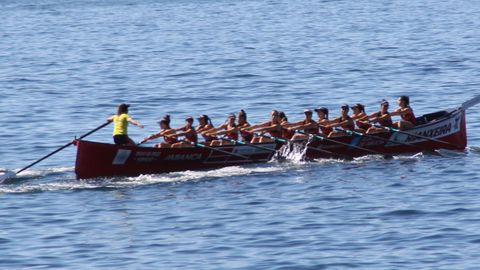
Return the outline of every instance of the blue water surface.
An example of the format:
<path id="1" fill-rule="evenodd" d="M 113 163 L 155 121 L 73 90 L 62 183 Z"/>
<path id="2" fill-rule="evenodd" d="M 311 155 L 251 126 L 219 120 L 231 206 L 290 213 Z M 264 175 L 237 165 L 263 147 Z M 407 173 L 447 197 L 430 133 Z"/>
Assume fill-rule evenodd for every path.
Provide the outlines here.
<path id="1" fill-rule="evenodd" d="M 173 126 L 180 126 L 187 115 L 209 114 L 216 124 L 223 122 L 227 114 L 243 108 L 247 111 L 251 122 L 265 121 L 271 109 L 284 110 L 291 120 L 301 119 L 304 108 L 327 106 L 335 116 L 341 103 L 363 102 L 369 112 L 376 110 L 380 99 L 387 98 L 392 104 L 398 95 L 410 95 L 417 115 L 455 107 L 480 92 L 480 2 L 460 0 L 392 1 L 324 1 L 136 0 L 19 0 L 2 0 L 0 6 L 0 168 L 14 170 L 22 167 L 104 122 L 120 101 L 132 104 L 131 115 L 146 125 L 145 129 L 130 127 L 131 135 L 136 141 L 157 130 L 156 120 L 170 112 Z M 348 161 L 322 160 L 307 163 L 298 160 L 220 169 L 206 172 L 192 171 L 127 178 L 76 180 L 74 174 L 75 148 L 71 147 L 20 175 L 14 183 L 0 186 L 0 268 L 7 269 L 437 269 L 478 269 L 480 244 L 480 135 L 479 106 L 468 110 L 467 120 L 469 147 L 465 152 L 440 151 L 440 155 L 416 154 L 397 156 L 389 160 L 374 156 Z M 110 126 L 92 135 L 89 139 L 108 142 L 112 139 Z"/>

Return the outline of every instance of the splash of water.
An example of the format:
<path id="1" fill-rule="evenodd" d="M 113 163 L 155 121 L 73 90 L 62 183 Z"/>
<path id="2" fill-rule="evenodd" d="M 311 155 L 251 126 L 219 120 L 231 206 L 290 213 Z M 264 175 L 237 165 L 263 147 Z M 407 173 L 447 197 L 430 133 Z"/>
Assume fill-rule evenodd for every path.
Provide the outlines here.
<path id="1" fill-rule="evenodd" d="M 274 157 L 278 160 L 287 160 L 293 162 L 301 162 L 305 161 L 307 148 L 305 144 L 306 143 L 293 143 L 289 141 L 289 142 L 285 144 L 278 150 L 276 156 Z"/>

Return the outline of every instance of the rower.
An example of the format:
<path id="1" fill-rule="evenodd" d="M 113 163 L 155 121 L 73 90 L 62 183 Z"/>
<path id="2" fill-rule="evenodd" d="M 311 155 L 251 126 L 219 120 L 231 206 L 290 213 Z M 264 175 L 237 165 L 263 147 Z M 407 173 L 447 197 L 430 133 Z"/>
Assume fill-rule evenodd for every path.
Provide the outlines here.
<path id="1" fill-rule="evenodd" d="M 279 111 L 280 124 L 282 127 L 282 137 L 287 139 L 291 139 L 295 134 L 295 130 L 290 130 L 289 127 L 300 124 L 298 123 L 289 123 L 288 118 L 284 112 L 282 110 L 280 113 Z"/>
<path id="2" fill-rule="evenodd" d="M 243 128 L 250 127 L 250 125 L 247 120 L 247 116 L 246 112 L 242 109 L 238 114 L 238 129 L 239 127 L 241 137 L 243 142 L 250 142 L 253 138 L 253 133 L 246 130 L 242 130 Z"/>
<path id="3" fill-rule="evenodd" d="M 410 101 L 408 96 L 400 96 L 397 100 L 399 107 L 390 114 L 392 116 L 397 116 L 397 115 L 401 117 L 401 120 L 393 124 L 393 127 L 398 129 L 401 130 L 405 130 L 410 129 L 414 127 L 416 123 L 416 119 L 413 110 L 409 105 Z"/>
<path id="4" fill-rule="evenodd" d="M 205 144 L 208 145 L 214 140 L 217 139 L 217 138 L 213 136 L 209 136 L 205 134 L 206 131 L 214 128 L 214 127 L 209 116 L 208 116 L 204 114 L 204 115 L 199 116 L 197 119 L 199 123 L 200 124 L 196 127 L 196 131 L 197 133 L 202 135 L 205 141 Z"/>
<path id="5" fill-rule="evenodd" d="M 392 118 L 391 120 L 391 115 L 388 111 L 389 106 L 389 102 L 387 100 L 383 99 L 382 100 L 380 104 L 380 111 L 371 114 L 367 116 L 367 119 L 370 119 L 369 122 L 378 123 L 378 125 L 385 127 L 392 127 L 393 125 Z M 386 131 L 382 128 L 380 128 L 372 126 L 367 130 L 367 134 L 383 132 Z"/>
<path id="6" fill-rule="evenodd" d="M 117 114 L 108 118 L 107 121 L 114 122 L 113 139 L 116 145 L 127 145 L 134 146 L 135 142 L 129 138 L 128 133 L 128 124 L 130 123 L 141 128 L 145 128 L 141 123 L 136 121 L 128 115 L 128 109 L 130 105 L 123 103 L 118 106 L 117 110 Z"/>
<path id="7" fill-rule="evenodd" d="M 313 135 L 317 136 L 320 135 L 319 131 L 319 127 L 318 123 L 314 120 L 312 118 L 313 114 L 312 110 L 308 109 L 305 109 L 304 112 L 305 116 L 304 120 L 300 121 L 298 125 L 292 126 L 288 129 L 293 131 L 298 130 L 304 130 L 304 134 L 295 134 L 292 138 L 292 140 L 305 140 L 309 138 L 309 135 Z"/>
<path id="8" fill-rule="evenodd" d="M 366 123 L 361 120 L 365 120 L 367 118 L 367 114 L 365 113 L 365 109 L 364 105 L 358 103 L 352 106 L 352 112 L 351 118 L 355 120 L 355 123 L 357 127 L 355 130 L 356 132 L 365 133 L 371 126 L 371 124 Z"/>
<path id="9" fill-rule="evenodd" d="M 270 114 L 270 121 L 255 125 L 245 128 L 245 130 L 248 130 L 252 132 L 269 132 L 272 137 L 281 138 L 283 138 L 283 135 L 282 128 L 280 120 L 279 113 L 277 110 L 273 110 Z M 262 136 L 257 136 L 255 135 L 251 142 L 252 143 L 260 143 L 273 142 L 276 140 Z"/>
<path id="10" fill-rule="evenodd" d="M 236 122 L 236 118 L 234 114 L 229 114 L 229 115 L 226 122 L 218 127 L 206 131 L 206 135 L 211 136 L 221 135 L 225 135 L 226 139 L 237 141 L 239 136 L 239 131 L 238 127 L 235 122 Z M 211 146 L 228 145 L 234 144 L 234 142 L 222 140 L 214 140 L 211 142 Z"/>
<path id="11" fill-rule="evenodd" d="M 198 140 L 197 136 L 197 132 L 193 126 L 194 121 L 193 117 L 188 116 L 185 120 L 185 126 L 181 127 L 174 130 L 183 132 L 176 134 L 177 137 L 183 136 L 184 140 L 173 144 L 171 147 L 174 148 L 179 148 L 194 147 Z"/>
<path id="12" fill-rule="evenodd" d="M 343 104 L 341 107 L 341 116 L 335 119 L 331 120 L 331 124 L 324 126 L 332 128 L 337 127 L 341 127 L 345 130 L 348 130 L 353 131 L 355 128 L 354 120 L 348 115 L 349 110 L 349 106 L 347 104 Z M 346 133 L 343 131 L 333 131 L 327 136 L 330 137 L 335 137 L 342 136 Z"/>
<path id="13" fill-rule="evenodd" d="M 325 127 L 330 124 L 331 124 L 330 120 L 328 119 L 328 115 L 329 111 L 327 108 L 323 107 L 320 107 L 314 110 L 317 114 L 318 118 L 317 123 L 319 124 L 320 130 L 323 135 L 328 136 L 333 130 L 333 128 L 329 127 Z"/>
<path id="14" fill-rule="evenodd" d="M 141 144 L 145 143 L 145 142 L 161 137 L 163 137 L 165 141 L 154 145 L 154 147 L 159 148 L 168 148 L 172 147 L 172 145 L 178 142 L 176 134 L 176 130 L 172 129 L 170 126 L 170 119 L 168 118 L 162 118 L 158 123 L 160 127 L 160 131 L 149 136 L 143 139 L 140 143 Z"/>

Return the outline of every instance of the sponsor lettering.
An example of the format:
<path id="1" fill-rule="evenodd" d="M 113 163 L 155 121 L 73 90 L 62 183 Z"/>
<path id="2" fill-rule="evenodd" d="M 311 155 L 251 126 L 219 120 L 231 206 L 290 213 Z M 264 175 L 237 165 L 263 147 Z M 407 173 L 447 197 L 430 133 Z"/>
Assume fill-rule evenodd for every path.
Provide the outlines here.
<path id="1" fill-rule="evenodd" d="M 435 128 L 417 132 L 414 134 L 421 136 L 431 138 L 433 138 L 449 134 L 452 132 L 452 123 L 449 123 Z M 408 136 L 405 141 L 405 142 L 409 143 L 409 142 L 421 140 L 421 138 L 415 136 L 409 135 Z"/>
<path id="2" fill-rule="evenodd" d="M 181 160 L 200 160 L 202 156 L 202 154 L 198 153 L 194 154 L 174 154 L 168 155 L 163 159 L 166 160 L 174 161 Z"/>

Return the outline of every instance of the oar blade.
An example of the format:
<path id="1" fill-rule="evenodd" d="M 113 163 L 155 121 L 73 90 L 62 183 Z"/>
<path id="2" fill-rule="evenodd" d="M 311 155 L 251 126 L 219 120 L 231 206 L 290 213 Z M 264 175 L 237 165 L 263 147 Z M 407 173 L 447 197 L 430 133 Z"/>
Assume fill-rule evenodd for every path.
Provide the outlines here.
<path id="1" fill-rule="evenodd" d="M 461 107 L 465 110 L 471 107 L 472 107 L 477 104 L 480 103 L 480 95 L 478 95 L 473 98 L 463 103 Z"/>
<path id="2" fill-rule="evenodd" d="M 14 178 L 15 178 L 16 174 L 15 172 L 6 170 L 7 171 L 0 171 L 0 184 L 2 184 Z"/>

